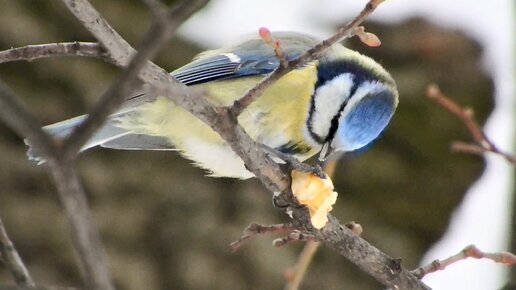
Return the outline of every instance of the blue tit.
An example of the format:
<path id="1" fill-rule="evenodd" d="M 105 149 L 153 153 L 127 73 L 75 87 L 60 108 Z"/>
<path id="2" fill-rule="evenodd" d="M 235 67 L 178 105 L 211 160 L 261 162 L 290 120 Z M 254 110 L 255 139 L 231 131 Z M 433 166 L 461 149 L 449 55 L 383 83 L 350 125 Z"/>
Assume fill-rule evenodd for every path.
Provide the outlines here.
<path id="1" fill-rule="evenodd" d="M 337 44 L 324 52 L 320 58 L 288 73 L 268 89 L 239 116 L 238 121 L 249 135 L 256 141 L 303 161 L 320 152 L 321 161 L 336 151 L 348 152 L 361 148 L 377 138 L 391 120 L 398 103 L 398 95 L 395 82 L 389 73 L 380 65 L 370 58 Z M 131 150 L 177 150 L 185 157 L 191 160 L 198 166 L 207 170 L 211 176 L 247 179 L 254 175 L 245 168 L 243 162 L 223 139 L 205 124 L 167 98 L 140 94 L 127 100 L 120 110 L 113 114 L 105 125 L 83 146 L 82 151 L 97 146 L 109 148 Z M 204 90 L 209 99 L 214 105 L 229 106 L 267 75 L 279 67 L 279 62 L 272 48 L 257 36 L 225 48 L 203 52 L 190 63 L 172 72 L 172 76 L 185 85 Z M 275 32 L 274 36 L 280 40 L 284 52 L 289 60 L 297 58 L 318 43 L 318 39 L 304 34 L 291 32 Z M 75 118 L 44 127 L 46 131 L 57 137 L 66 137 L 86 116 L 80 116 Z M 35 156 L 29 149 L 29 157 L 40 162 L 45 161 Z"/>

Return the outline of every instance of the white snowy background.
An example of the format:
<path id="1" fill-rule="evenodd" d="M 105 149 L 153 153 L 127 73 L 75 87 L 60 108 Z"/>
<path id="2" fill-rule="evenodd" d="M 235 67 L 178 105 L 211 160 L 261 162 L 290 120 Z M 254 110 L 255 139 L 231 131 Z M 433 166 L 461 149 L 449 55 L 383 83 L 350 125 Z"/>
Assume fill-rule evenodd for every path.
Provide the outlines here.
<path id="1" fill-rule="evenodd" d="M 494 76 L 496 107 L 485 128 L 488 135 L 500 148 L 510 151 L 514 150 L 515 130 L 515 79 L 516 59 L 514 55 L 515 45 L 514 0 L 494 0 L 490 1 L 470 0 L 389 0 L 380 6 L 370 19 L 388 22 L 399 22 L 409 17 L 422 16 L 439 25 L 462 30 L 481 43 L 484 47 L 484 68 Z M 256 31 L 260 27 L 265 26 L 272 30 L 288 30 L 301 31 L 323 37 L 332 34 L 333 23 L 341 23 L 357 14 L 367 1 L 356 0 L 215 0 L 205 10 L 197 14 L 183 26 L 181 33 L 207 48 L 215 48 L 234 40 L 240 35 Z M 486 251 L 496 251 L 505 250 L 508 246 L 511 199 L 513 169 L 500 157 L 489 155 L 487 169 L 481 178 L 470 189 L 463 203 L 455 212 L 450 226 L 445 235 L 427 254 L 422 264 L 437 258 L 445 258 L 472 243 Z M 424 280 L 429 286 L 439 290 L 454 289 L 482 290 L 497 289 L 502 286 L 508 274 L 508 268 L 486 260 L 472 260 L 451 265 L 447 270 L 426 276 Z"/>

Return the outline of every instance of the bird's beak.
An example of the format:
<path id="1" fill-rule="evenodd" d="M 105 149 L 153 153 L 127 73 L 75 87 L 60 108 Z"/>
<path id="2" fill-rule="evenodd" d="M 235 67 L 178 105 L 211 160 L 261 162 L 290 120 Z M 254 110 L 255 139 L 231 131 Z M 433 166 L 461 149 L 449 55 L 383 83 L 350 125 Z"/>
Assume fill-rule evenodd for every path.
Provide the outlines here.
<path id="1" fill-rule="evenodd" d="M 323 144 L 318 160 L 321 162 L 324 162 L 332 153 L 333 149 L 331 148 L 331 144 L 328 142 L 327 142 Z"/>

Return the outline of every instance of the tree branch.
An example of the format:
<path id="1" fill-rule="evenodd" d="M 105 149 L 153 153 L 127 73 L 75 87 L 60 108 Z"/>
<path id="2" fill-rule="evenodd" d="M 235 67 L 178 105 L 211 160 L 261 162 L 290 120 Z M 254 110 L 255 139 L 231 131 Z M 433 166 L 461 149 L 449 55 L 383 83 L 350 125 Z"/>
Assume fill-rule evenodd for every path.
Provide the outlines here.
<path id="1" fill-rule="evenodd" d="M 32 287 L 26 286 L 16 286 L 4 285 L 0 285 L 0 290 L 79 290 L 78 288 L 72 287 L 51 286 L 44 286 L 40 285 Z"/>
<path id="2" fill-rule="evenodd" d="M 320 231 L 315 231 L 316 237 L 330 247 L 337 251 L 351 261 L 366 273 L 372 276 L 379 282 L 386 286 L 396 289 L 431 289 L 420 281 L 406 269 L 402 266 L 400 259 L 393 259 L 366 241 L 356 235 L 346 227 L 340 224 L 335 217 L 328 215 L 329 221 L 327 225 Z M 293 216 L 297 219 L 297 215 Z"/>
<path id="3" fill-rule="evenodd" d="M 472 154 L 482 155 L 487 152 L 493 153 L 503 157 L 509 162 L 514 165 L 516 165 L 516 155 L 501 151 L 487 136 L 481 128 L 475 119 L 473 110 L 470 108 L 463 108 L 451 99 L 442 93 L 437 85 L 432 84 L 427 87 L 427 97 L 435 102 L 461 120 L 467 128 L 473 138 L 475 143 L 456 142 L 452 143 L 452 151 L 461 152 Z"/>
<path id="4" fill-rule="evenodd" d="M 243 245 L 246 241 L 255 236 L 260 234 L 264 234 L 273 233 L 271 234 L 280 233 L 290 232 L 296 229 L 290 224 L 285 224 L 263 225 L 252 223 L 244 230 L 244 234 L 237 240 L 231 243 L 229 247 L 232 252 L 238 251 Z"/>
<path id="5" fill-rule="evenodd" d="M 113 61 L 102 47 L 96 43 L 75 41 L 75 42 L 54 43 L 34 45 L 29 45 L 17 48 L 13 48 L 6 50 L 0 52 L 0 63 L 3 63 L 15 61 L 31 61 L 42 58 L 56 57 L 73 56 L 90 57 L 99 59 L 109 63 L 113 63 Z"/>
<path id="6" fill-rule="evenodd" d="M 86 195 L 78 177 L 73 163 L 62 158 L 59 162 L 49 161 L 47 162 L 57 187 L 60 200 L 65 211 L 66 216 L 71 226 L 73 243 L 81 262 L 81 268 L 84 272 L 87 289 L 104 289 L 108 290 L 115 289 L 112 282 L 109 269 L 107 257 L 101 242 L 97 228 L 87 202 Z"/>
<path id="7" fill-rule="evenodd" d="M 315 254 L 320 245 L 319 242 L 312 241 L 308 241 L 305 245 L 297 260 L 295 265 L 291 268 L 286 270 L 285 277 L 286 275 L 286 284 L 284 288 L 286 290 L 296 290 L 298 289 Z"/>
<path id="8" fill-rule="evenodd" d="M 34 282 L 27 269 L 24 263 L 18 253 L 16 249 L 11 241 L 8 236 L 2 221 L 0 217 L 0 261 L 3 261 L 6 266 L 11 273 L 15 280 L 18 286 L 31 287 L 35 286 Z"/>

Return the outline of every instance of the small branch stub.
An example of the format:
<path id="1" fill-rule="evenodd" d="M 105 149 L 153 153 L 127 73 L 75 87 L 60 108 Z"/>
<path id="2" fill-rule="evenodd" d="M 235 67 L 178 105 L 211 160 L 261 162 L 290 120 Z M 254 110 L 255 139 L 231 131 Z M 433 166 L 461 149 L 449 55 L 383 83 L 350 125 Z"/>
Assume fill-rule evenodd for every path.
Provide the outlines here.
<path id="1" fill-rule="evenodd" d="M 352 33 L 356 35 L 362 42 L 368 46 L 373 47 L 377 47 L 381 45 L 381 41 L 380 41 L 379 37 L 372 33 L 368 32 L 366 32 L 364 27 L 363 26 L 359 26 L 354 29 Z"/>
<path id="2" fill-rule="evenodd" d="M 280 62 L 281 67 L 286 68 L 288 67 L 289 63 L 288 64 L 288 59 L 283 50 L 279 39 L 275 39 L 268 28 L 263 27 L 259 29 L 259 34 L 262 39 L 265 43 L 269 45 L 273 48 L 275 53 L 277 57 Z"/>
<path id="3" fill-rule="evenodd" d="M 316 237 L 315 236 L 308 233 L 304 233 L 300 231 L 295 230 L 289 234 L 285 237 L 277 239 L 273 241 L 273 245 L 276 247 L 282 247 L 288 244 L 295 242 L 306 242 L 311 241 L 316 242 L 318 241 Z"/>

